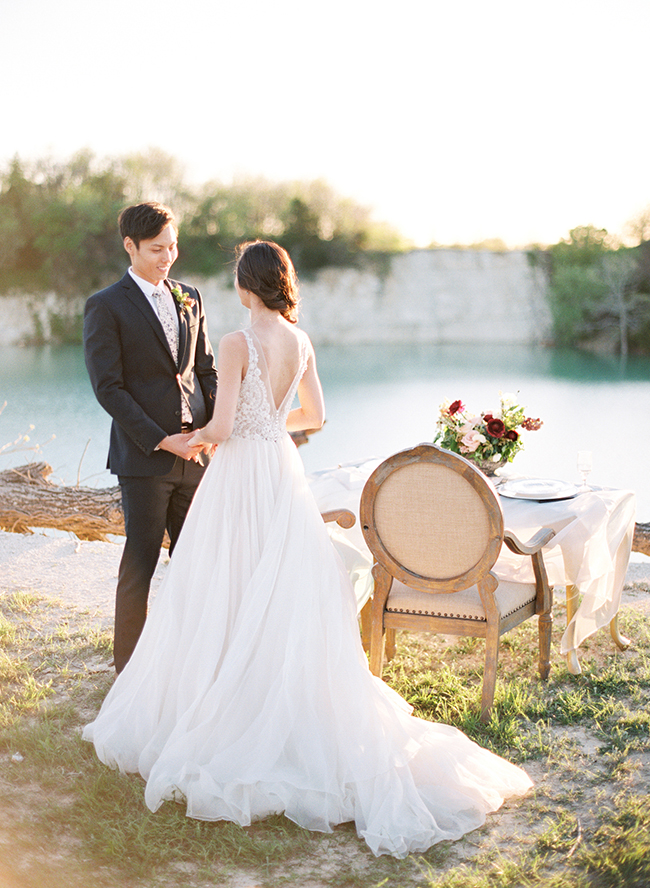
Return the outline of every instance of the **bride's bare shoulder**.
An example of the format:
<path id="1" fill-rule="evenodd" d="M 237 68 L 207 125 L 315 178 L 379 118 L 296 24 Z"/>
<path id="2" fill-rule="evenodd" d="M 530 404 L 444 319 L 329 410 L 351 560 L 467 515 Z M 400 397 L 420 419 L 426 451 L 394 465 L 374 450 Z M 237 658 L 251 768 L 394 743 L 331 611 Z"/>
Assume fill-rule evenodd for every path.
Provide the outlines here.
<path id="1" fill-rule="evenodd" d="M 218 351 L 218 355 L 221 360 L 227 358 L 237 360 L 243 362 L 247 362 L 248 358 L 248 344 L 245 336 L 242 331 L 234 331 L 223 336 L 219 342 Z"/>
<path id="2" fill-rule="evenodd" d="M 219 348 L 225 347 L 231 349 L 247 349 L 247 342 L 245 334 L 242 330 L 238 330 L 226 334 L 220 339 Z"/>

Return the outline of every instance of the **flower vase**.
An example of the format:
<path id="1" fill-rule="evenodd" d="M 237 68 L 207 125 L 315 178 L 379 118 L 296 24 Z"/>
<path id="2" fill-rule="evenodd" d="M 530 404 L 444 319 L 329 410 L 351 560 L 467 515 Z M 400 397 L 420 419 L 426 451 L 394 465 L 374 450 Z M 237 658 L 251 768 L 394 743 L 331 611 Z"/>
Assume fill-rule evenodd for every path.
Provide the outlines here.
<path id="1" fill-rule="evenodd" d="M 488 477 L 494 476 L 497 470 L 501 468 L 507 464 L 508 460 L 504 458 L 497 461 L 489 460 L 472 459 L 471 462 Z"/>

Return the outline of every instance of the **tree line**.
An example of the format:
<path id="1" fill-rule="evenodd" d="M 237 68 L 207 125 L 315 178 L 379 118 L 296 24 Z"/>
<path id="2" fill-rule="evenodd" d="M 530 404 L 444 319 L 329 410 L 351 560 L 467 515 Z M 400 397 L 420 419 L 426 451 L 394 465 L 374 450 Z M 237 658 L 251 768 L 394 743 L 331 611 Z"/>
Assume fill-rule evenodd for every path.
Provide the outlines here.
<path id="1" fill-rule="evenodd" d="M 125 256 L 117 230 L 117 217 L 124 205 L 155 199 L 172 206 L 179 222 L 180 257 L 175 268 L 176 274 L 214 275 L 231 263 L 235 246 L 245 239 L 274 238 L 289 250 L 300 274 L 309 274 L 327 265 L 354 265 L 364 253 L 402 250 L 407 244 L 392 227 L 374 220 L 369 209 L 337 194 L 325 181 L 271 183 L 263 179 L 242 179 L 228 185 L 212 182 L 191 189 L 184 180 L 182 168 L 174 158 L 156 149 L 149 152 L 100 161 L 89 151 L 81 151 L 65 162 L 46 159 L 26 163 L 16 156 L 0 175 L 0 293 L 12 290 L 34 293 L 53 291 L 61 295 L 79 296 L 91 294 L 123 273 Z"/>
<path id="2" fill-rule="evenodd" d="M 374 220 L 368 208 L 338 194 L 324 180 L 273 183 L 261 178 L 240 179 L 228 184 L 213 181 L 192 187 L 185 182 L 183 169 L 176 159 L 156 148 L 146 152 L 102 160 L 86 149 L 63 161 L 44 159 L 28 162 L 15 157 L 0 174 L 0 292 L 55 293 L 65 296 L 84 297 L 106 285 L 124 272 L 125 256 L 117 230 L 116 217 L 126 204 L 156 199 L 173 207 L 179 222 L 180 255 L 174 270 L 178 277 L 211 276 L 231 267 L 236 244 L 254 238 L 276 239 L 290 251 L 300 276 L 308 276 L 325 266 L 354 266 L 411 247 L 395 229 Z M 650 208 L 630 225 L 629 234 L 634 246 L 627 246 L 604 230 L 591 225 L 574 228 L 567 238 L 554 245 L 529 250 L 530 261 L 542 266 L 547 277 L 555 344 L 573 347 L 595 346 L 625 355 L 631 350 L 650 353 Z M 506 248 L 497 241 L 474 244 L 472 248 Z"/>
<path id="3" fill-rule="evenodd" d="M 626 357 L 630 351 L 650 354 L 650 210 L 628 225 L 629 237 L 635 244 L 629 247 L 604 229 L 589 225 L 572 229 L 567 238 L 547 248 L 530 252 L 531 261 L 542 264 L 549 280 L 548 292 L 553 324 L 553 340 L 556 345 L 575 347 L 592 347 Z"/>

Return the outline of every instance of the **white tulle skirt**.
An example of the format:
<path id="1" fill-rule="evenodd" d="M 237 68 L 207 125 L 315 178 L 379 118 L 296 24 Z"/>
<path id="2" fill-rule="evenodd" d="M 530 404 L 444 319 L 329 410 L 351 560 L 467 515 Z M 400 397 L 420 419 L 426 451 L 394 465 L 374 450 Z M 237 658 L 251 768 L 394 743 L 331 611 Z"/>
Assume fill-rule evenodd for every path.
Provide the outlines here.
<path id="1" fill-rule="evenodd" d="M 370 673 L 360 642 L 354 595 L 346 572 L 335 553 L 304 476 L 301 459 L 288 436 L 277 443 L 233 438 L 220 446 L 195 497 L 176 548 L 134 654 L 108 694 L 96 720 L 83 730 L 104 763 L 126 772 L 139 772 L 147 782 L 144 799 L 153 812 L 166 800 L 184 801 L 190 818 L 230 821 L 244 825 L 279 812 L 307 829 L 330 831 L 334 825 L 351 820 L 374 853 L 401 857 L 445 839 L 456 839 L 477 827 L 510 796 L 523 794 L 533 785 L 524 771 L 476 745 L 455 728 L 414 718 L 406 701 Z"/>

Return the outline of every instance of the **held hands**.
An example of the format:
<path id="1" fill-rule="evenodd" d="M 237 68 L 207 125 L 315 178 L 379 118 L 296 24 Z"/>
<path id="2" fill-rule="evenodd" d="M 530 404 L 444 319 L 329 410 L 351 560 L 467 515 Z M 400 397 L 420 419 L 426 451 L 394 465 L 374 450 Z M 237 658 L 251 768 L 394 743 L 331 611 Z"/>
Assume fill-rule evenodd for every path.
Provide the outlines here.
<path id="1" fill-rule="evenodd" d="M 204 451 L 208 456 L 212 457 L 218 444 L 208 441 L 205 427 L 194 431 L 188 445 L 193 448 L 198 448 L 198 452 Z"/>
<path id="2" fill-rule="evenodd" d="M 202 443 L 190 443 L 197 433 L 194 432 L 188 432 L 184 433 L 179 433 L 168 436 L 160 443 L 159 449 L 168 451 L 186 460 L 191 460 L 195 462 L 199 462 L 199 453 L 204 452 L 209 453 L 209 446 Z"/>

